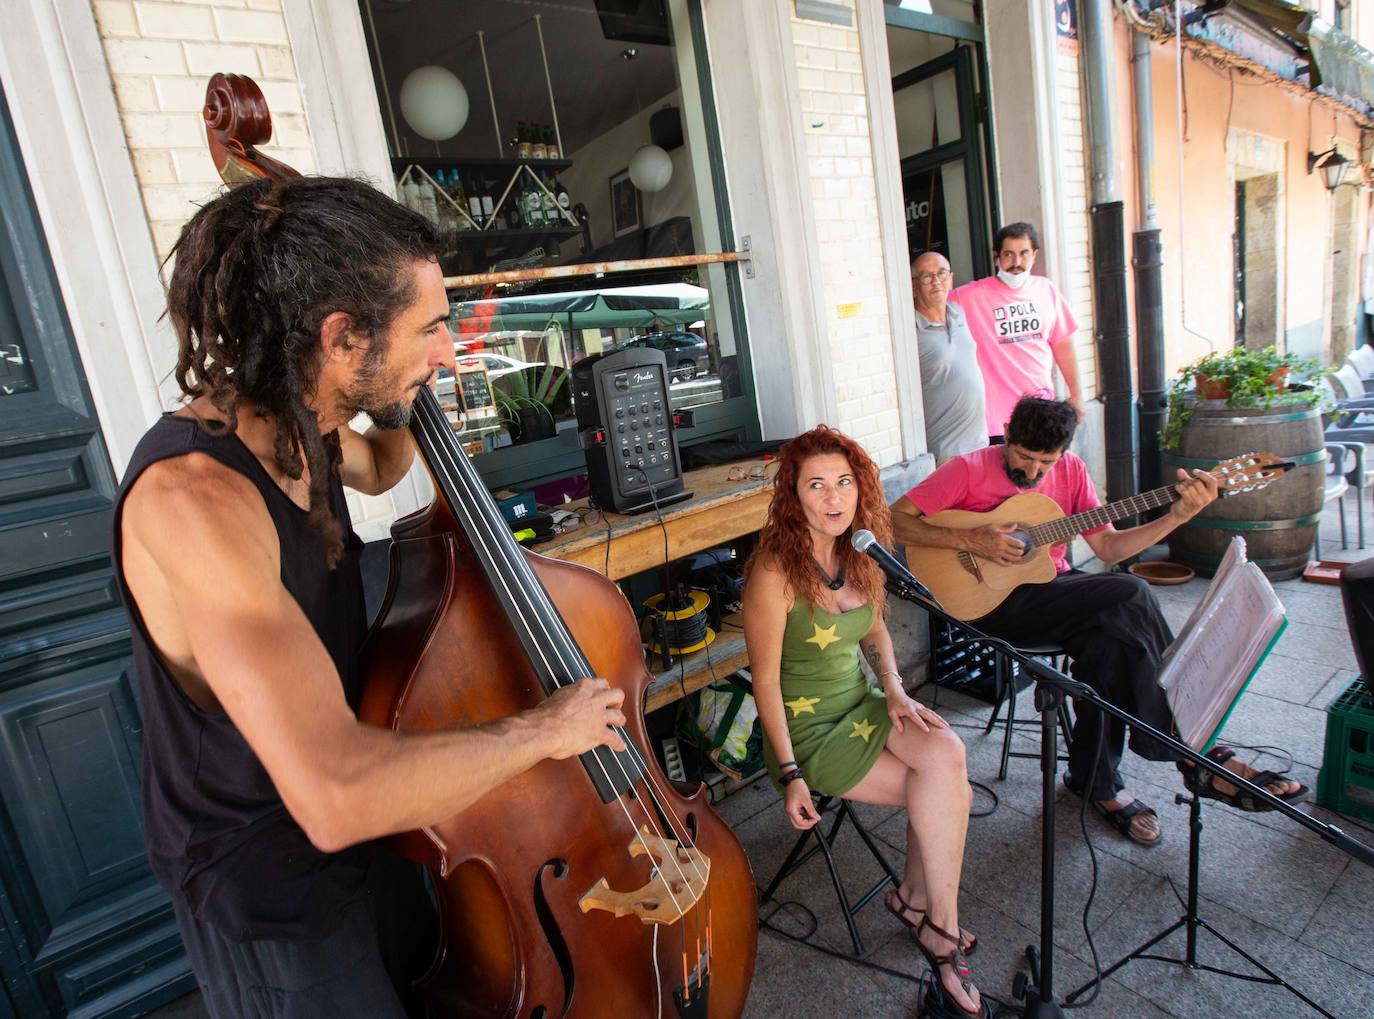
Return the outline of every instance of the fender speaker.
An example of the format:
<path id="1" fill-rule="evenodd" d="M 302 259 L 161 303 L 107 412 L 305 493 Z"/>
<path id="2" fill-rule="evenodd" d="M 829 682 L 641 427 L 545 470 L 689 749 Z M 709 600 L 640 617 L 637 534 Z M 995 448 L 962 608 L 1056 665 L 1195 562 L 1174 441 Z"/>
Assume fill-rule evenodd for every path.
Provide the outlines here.
<path id="1" fill-rule="evenodd" d="M 651 348 L 628 347 L 622 350 L 590 356 L 576 363 L 571 370 L 574 402 L 580 440 L 585 452 L 591 497 L 601 509 L 628 514 L 659 508 L 690 498 L 692 493 L 684 491 L 683 472 L 675 436 L 676 418 L 669 405 L 667 367 L 664 352 Z"/>

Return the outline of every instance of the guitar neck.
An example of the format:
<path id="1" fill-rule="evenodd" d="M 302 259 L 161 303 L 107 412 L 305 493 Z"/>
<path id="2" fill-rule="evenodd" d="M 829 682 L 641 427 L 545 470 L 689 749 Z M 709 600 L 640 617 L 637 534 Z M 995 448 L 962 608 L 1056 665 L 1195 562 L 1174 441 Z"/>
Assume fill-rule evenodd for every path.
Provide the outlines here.
<path id="1" fill-rule="evenodd" d="M 1170 504 L 1179 498 L 1176 487 L 1171 485 L 1159 488 L 1073 515 L 1064 517 L 1030 528 L 1029 533 L 1037 547 L 1051 546 L 1066 542 L 1085 531 Z"/>

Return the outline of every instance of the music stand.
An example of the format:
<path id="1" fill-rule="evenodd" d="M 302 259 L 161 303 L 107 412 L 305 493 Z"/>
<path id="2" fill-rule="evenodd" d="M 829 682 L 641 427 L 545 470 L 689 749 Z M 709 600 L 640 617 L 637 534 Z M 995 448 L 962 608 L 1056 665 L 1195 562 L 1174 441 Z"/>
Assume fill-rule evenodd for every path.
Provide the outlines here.
<path id="1" fill-rule="evenodd" d="M 1239 787 L 1367 865 L 1374 868 L 1374 849 L 1351 837 L 1340 828 L 1311 817 L 1169 735 L 1159 731 L 1100 696 L 1095 690 L 948 613 L 921 583 L 903 568 L 904 577 L 899 577 L 889 568 L 887 589 L 896 596 L 922 608 L 1018 662 L 1036 681 L 1036 706 L 1041 715 L 1042 815 L 1041 907 L 1040 947 L 1027 949 L 1034 980 L 1027 986 L 1019 973 L 1016 989 L 1024 992 L 1023 1019 L 1065 1019 L 1065 1012 L 1054 996 L 1053 983 L 1055 773 L 1057 769 L 1057 706 L 1065 694 L 1080 699 L 1175 750 L 1180 757 Z M 1232 944 L 1198 917 L 1189 930 L 1193 938 L 1199 926 Z M 1146 949 L 1180 926 L 1182 922 L 1157 937 Z M 1286 984 L 1282 984 L 1307 1001 L 1311 1001 Z M 1228 974 L 1243 979 L 1257 979 L 1240 974 Z M 1087 987 L 1072 992 L 1076 998 Z M 1196 857 L 1196 842 L 1191 849 Z"/>

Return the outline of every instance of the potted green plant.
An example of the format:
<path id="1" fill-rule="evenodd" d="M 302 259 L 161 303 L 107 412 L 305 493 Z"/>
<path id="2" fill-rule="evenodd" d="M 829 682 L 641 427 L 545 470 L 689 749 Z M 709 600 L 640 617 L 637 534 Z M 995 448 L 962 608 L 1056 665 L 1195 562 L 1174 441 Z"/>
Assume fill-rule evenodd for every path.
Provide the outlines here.
<path id="1" fill-rule="evenodd" d="M 1280 352 L 1272 345 L 1261 349 L 1237 348 L 1230 351 L 1209 353 L 1182 368 L 1169 387 L 1166 426 L 1160 433 L 1161 448 L 1167 451 L 1177 450 L 1185 426 L 1192 416 L 1194 399 L 1226 399 L 1228 406 L 1249 408 L 1288 405 L 1312 406 L 1320 402 L 1321 390 L 1315 384 L 1331 369 L 1319 360 Z"/>
<path id="2" fill-rule="evenodd" d="M 556 434 L 555 419 L 552 407 L 562 391 L 568 374 L 566 369 L 553 365 L 537 365 L 504 375 L 493 383 L 493 392 L 503 420 L 506 424 L 513 444 L 522 444 L 552 437 Z"/>

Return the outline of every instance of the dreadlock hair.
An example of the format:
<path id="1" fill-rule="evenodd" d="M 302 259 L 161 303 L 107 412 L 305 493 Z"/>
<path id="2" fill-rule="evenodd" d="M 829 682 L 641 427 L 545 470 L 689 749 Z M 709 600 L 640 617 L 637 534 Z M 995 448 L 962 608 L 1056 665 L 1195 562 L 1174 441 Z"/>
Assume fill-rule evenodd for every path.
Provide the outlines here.
<path id="1" fill-rule="evenodd" d="M 307 465 L 310 472 L 310 523 L 324 535 L 331 570 L 343 553 L 343 530 L 330 505 L 330 480 L 338 470 L 342 451 L 337 431 L 321 436 L 317 414 L 306 404 L 318 384 L 320 331 L 325 318 L 336 311 L 349 315 L 352 331 L 374 341 L 369 356 L 383 356 L 385 335 L 392 321 L 414 298 L 412 264 L 438 258 L 440 237 L 431 223 L 359 179 L 309 176 L 240 183 L 204 206 L 187 222 L 170 256 L 175 258 L 166 307 L 180 343 L 174 378 L 187 399 L 206 395 L 228 422 L 213 429 L 229 435 L 236 429 L 239 404 L 246 399 L 275 420 L 274 460 L 285 475 L 298 480 Z"/>
<path id="2" fill-rule="evenodd" d="M 844 535 L 837 539 L 840 567 L 863 596 L 881 615 L 885 601 L 885 578 L 874 560 L 852 548 L 850 538 L 857 529 L 869 529 L 884 546 L 892 543 L 891 520 L 877 466 L 858 442 L 830 426 L 820 425 L 786 442 L 779 451 L 779 469 L 774 480 L 774 492 L 768 515 L 756 549 L 745 567 L 746 578 L 759 562 L 768 558 L 784 576 L 794 596 L 815 603 L 821 599 L 822 582 L 814 563 L 811 539 L 798 489 L 802 462 L 811 456 L 838 453 L 847 458 L 858 492 L 854 518 Z"/>

